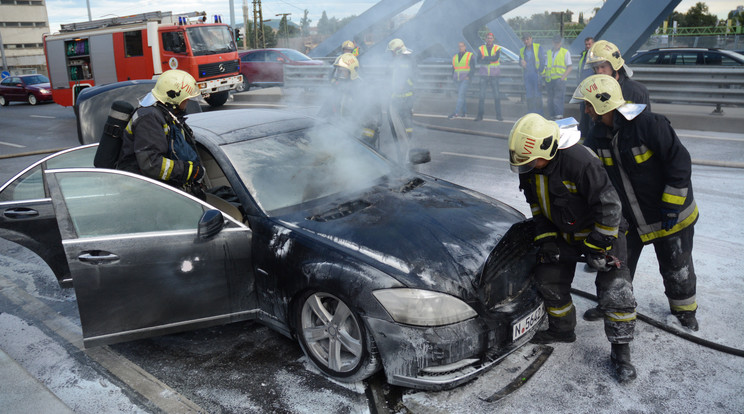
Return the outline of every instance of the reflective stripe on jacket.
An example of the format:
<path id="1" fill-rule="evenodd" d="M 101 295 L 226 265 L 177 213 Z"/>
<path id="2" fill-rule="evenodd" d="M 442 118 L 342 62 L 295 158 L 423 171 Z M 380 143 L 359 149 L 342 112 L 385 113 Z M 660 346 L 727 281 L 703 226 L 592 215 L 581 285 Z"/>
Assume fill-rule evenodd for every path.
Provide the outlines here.
<path id="1" fill-rule="evenodd" d="M 612 131 L 603 124 L 595 124 L 585 144 L 598 154 L 621 198 L 624 214 L 631 224 L 637 227 L 641 240 L 646 244 L 675 233 L 694 224 L 698 218 L 699 212 L 693 196 L 691 177 L 691 158 L 687 149 L 683 146 L 667 118 L 662 115 L 644 111 L 630 122 L 616 112 Z M 663 230 L 661 224 L 661 208 L 680 211 L 677 224 L 670 230 Z"/>
<path id="2" fill-rule="evenodd" d="M 482 71 L 481 75 L 490 76 L 497 76 L 500 72 L 500 59 L 495 61 L 488 63 Z M 482 61 L 484 57 L 495 56 L 500 51 L 501 47 L 494 44 L 489 51 L 485 45 L 481 45 L 478 49 L 480 53 L 480 58 Z"/>
<path id="3" fill-rule="evenodd" d="M 569 244 L 584 240 L 593 230 L 605 236 L 617 237 L 622 218 L 621 204 L 617 193 L 598 158 L 583 145 L 576 145 L 562 150 L 558 150 L 556 155 L 545 168 L 520 175 L 520 189 L 524 192 L 526 200 L 530 204 L 536 227 L 535 242 L 550 237 L 562 236 Z"/>
<path id="4" fill-rule="evenodd" d="M 549 49 L 547 52 L 547 59 L 545 71 L 544 75 L 547 80 L 552 80 L 556 79 L 561 78 L 566 71 L 565 57 L 568 52 L 566 48 L 560 48 L 558 52 L 553 57 L 553 49 Z"/>

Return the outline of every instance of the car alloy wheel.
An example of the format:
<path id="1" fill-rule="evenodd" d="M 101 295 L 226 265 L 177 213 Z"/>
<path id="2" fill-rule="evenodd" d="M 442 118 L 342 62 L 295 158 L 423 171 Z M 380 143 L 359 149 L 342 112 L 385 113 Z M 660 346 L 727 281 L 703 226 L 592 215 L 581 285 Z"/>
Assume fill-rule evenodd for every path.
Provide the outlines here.
<path id="1" fill-rule="evenodd" d="M 37 100 L 34 94 L 29 94 L 27 99 L 29 104 L 32 105 L 36 105 L 38 101 Z"/>
<path id="2" fill-rule="evenodd" d="M 379 369 L 380 363 L 374 342 L 367 332 L 359 316 L 344 302 L 332 294 L 321 292 L 314 292 L 305 296 L 301 306 L 297 306 L 297 335 L 301 346 L 306 354 L 317 367 L 331 377 L 344 382 L 355 382 L 367 378 Z"/>
<path id="3" fill-rule="evenodd" d="M 8 104 L 8 102 L 5 97 L 0 95 L 0 106 L 7 106 Z"/>

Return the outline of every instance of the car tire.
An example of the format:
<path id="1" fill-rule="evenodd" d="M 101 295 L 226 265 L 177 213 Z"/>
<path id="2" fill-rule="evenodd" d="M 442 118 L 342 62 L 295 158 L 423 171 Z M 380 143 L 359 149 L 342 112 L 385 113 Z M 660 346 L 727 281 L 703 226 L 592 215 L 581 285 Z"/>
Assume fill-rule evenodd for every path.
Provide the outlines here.
<path id="1" fill-rule="evenodd" d="M 218 92 L 210 94 L 209 98 L 205 98 L 205 101 L 212 107 L 217 107 L 221 106 L 226 102 L 229 97 L 229 91 L 221 91 L 223 92 Z"/>
<path id="2" fill-rule="evenodd" d="M 0 95 L 0 106 L 7 106 L 9 103 L 4 96 Z"/>
<path id="3" fill-rule="evenodd" d="M 381 363 L 374 341 L 357 313 L 342 300 L 332 294 L 320 291 L 306 293 L 296 307 L 296 336 L 301 347 L 306 355 L 318 369 L 333 379 L 343 382 L 356 382 L 366 379 L 380 369 Z"/>
<path id="4" fill-rule="evenodd" d="M 27 102 L 31 105 L 35 105 L 39 102 L 38 101 L 34 94 L 29 94 L 27 97 Z"/>

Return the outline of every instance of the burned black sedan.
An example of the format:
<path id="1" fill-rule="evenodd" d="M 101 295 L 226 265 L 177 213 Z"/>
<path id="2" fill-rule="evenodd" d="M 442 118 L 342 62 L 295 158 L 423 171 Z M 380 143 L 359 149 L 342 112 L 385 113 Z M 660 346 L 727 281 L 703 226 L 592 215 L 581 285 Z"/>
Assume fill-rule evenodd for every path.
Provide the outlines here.
<path id="1" fill-rule="evenodd" d="M 357 140 L 310 117 L 273 110 L 231 110 L 190 115 L 189 120 L 199 145 L 199 154 L 206 169 L 207 202 L 145 177 L 120 171 L 80 167 L 91 166 L 95 144 L 44 159 L 0 187 L 0 235 L 31 248 L 44 258 L 61 281 L 73 280 L 86 346 L 102 345 L 243 320 L 257 320 L 298 341 L 309 360 L 328 376 L 344 382 L 361 381 L 382 368 L 390 384 L 426 389 L 444 389 L 471 380 L 527 341 L 544 315 L 543 305 L 529 279 L 535 255 L 521 213 L 480 193 L 400 167 Z M 58 227 L 35 223 L 56 219 Z"/>

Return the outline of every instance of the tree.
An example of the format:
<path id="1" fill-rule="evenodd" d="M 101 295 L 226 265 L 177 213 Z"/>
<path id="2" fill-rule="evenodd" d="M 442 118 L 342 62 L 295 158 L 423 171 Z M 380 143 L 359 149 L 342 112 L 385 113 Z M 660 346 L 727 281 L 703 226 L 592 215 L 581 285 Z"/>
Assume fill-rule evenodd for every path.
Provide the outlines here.
<path id="1" fill-rule="evenodd" d="M 318 22 L 317 26 L 318 34 L 329 34 L 333 33 L 333 27 L 327 15 L 326 11 L 323 11 L 321 17 Z"/>
<path id="2" fill-rule="evenodd" d="M 685 26 L 690 27 L 698 27 L 715 26 L 718 21 L 717 17 L 709 13 L 709 7 L 703 2 L 698 2 L 688 10 L 688 11 L 685 15 Z"/>
<path id="3" fill-rule="evenodd" d="M 302 18 L 300 21 L 300 29 L 303 36 L 307 35 L 309 32 L 309 26 L 312 21 L 312 20 L 308 18 L 308 13 L 310 12 L 306 9 L 305 8 L 304 13 Z"/>

